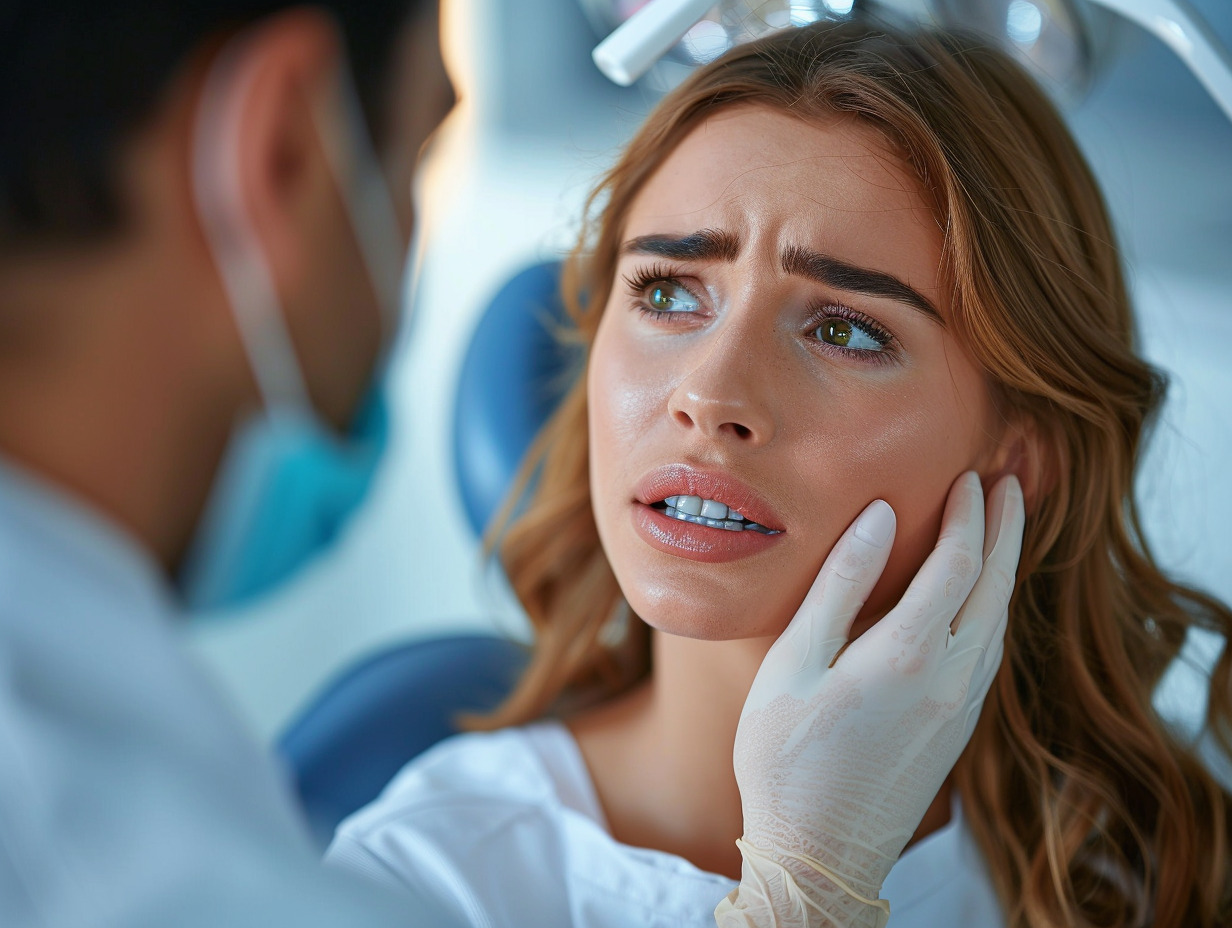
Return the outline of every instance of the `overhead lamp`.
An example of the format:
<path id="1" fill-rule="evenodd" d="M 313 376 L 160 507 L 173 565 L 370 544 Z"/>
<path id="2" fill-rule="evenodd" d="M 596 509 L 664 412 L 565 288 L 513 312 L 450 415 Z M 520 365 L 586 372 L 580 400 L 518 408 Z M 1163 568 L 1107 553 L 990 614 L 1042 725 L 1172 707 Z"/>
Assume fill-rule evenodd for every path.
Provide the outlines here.
<path id="1" fill-rule="evenodd" d="M 613 30 L 593 51 L 594 62 L 611 79 L 621 85 L 631 84 L 665 56 L 681 66 L 696 66 L 714 59 L 733 46 L 786 27 L 803 25 L 823 19 L 840 20 L 885 11 L 947 26 L 978 30 L 1073 94 L 1084 93 L 1107 50 L 1098 26 L 1100 14 L 1107 10 L 1138 24 L 1172 48 L 1232 120 L 1232 56 L 1188 0 L 721 0 L 579 0 L 598 27 Z"/>

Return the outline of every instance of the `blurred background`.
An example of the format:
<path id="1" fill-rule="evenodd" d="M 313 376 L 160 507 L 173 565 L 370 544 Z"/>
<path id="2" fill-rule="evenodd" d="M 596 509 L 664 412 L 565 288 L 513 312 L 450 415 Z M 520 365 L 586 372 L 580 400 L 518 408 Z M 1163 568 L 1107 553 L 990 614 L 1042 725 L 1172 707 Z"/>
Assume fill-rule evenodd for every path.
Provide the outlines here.
<path id="1" fill-rule="evenodd" d="M 485 308 L 502 285 L 524 267 L 565 254 L 577 235 L 584 196 L 673 78 L 669 65 L 626 89 L 614 86 L 596 70 L 589 53 L 601 36 L 591 0 L 443 0 L 446 60 L 461 101 L 433 144 L 419 180 L 421 271 L 394 364 L 396 443 L 370 500 L 333 553 L 279 593 L 242 612 L 195 624 L 185 632 L 259 738 L 272 741 L 312 695 L 344 667 L 388 645 L 417 637 L 477 630 L 524 637 L 525 621 L 466 519 L 453 456 L 454 412 L 463 358 Z M 1142 471 L 1139 491 L 1149 535 L 1163 564 L 1187 580 L 1232 601 L 1232 183 L 1232 125 L 1174 53 L 1134 24 L 1104 17 L 1096 24 L 1108 58 L 1084 99 L 1066 101 L 1066 116 L 1100 178 L 1119 227 L 1146 355 L 1172 375 L 1171 394 Z M 1183 725 L 1196 722 L 1202 675 L 1179 665 L 1164 683 L 1158 702 Z M 1232 46 L 1232 1 L 1191 0 L 1225 46 Z M 1188 651 L 1198 667 L 1219 643 L 1195 636 Z"/>

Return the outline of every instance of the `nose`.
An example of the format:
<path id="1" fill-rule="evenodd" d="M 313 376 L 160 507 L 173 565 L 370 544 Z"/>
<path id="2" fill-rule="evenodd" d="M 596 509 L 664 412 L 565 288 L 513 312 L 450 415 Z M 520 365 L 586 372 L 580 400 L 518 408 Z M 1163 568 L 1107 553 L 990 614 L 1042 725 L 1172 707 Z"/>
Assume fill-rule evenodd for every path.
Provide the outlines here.
<path id="1" fill-rule="evenodd" d="M 770 366 L 757 361 L 758 352 L 733 331 L 715 339 L 699 363 L 676 386 L 669 398 L 668 412 L 673 421 L 687 429 L 696 429 L 708 438 L 737 441 L 752 447 L 767 444 L 774 437 L 775 423 L 767 393 L 766 377 L 771 376 Z"/>

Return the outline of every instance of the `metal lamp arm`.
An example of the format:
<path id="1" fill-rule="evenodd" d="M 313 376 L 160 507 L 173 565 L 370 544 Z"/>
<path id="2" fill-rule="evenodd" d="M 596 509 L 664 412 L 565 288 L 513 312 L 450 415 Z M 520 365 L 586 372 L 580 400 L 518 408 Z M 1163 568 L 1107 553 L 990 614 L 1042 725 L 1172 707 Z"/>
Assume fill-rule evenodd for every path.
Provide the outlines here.
<path id="1" fill-rule="evenodd" d="M 1203 85 L 1228 117 L 1232 121 L 1232 57 L 1222 45 L 1218 37 L 1187 0 L 1088 0 L 1093 3 L 1113 11 L 1135 22 L 1160 39 L 1178 55 Z"/>
<path id="2" fill-rule="evenodd" d="M 1160 39 L 1176 53 L 1204 86 L 1227 116 L 1232 121 L 1232 58 L 1211 28 L 1187 0 L 1088 0 L 1136 23 Z M 601 70 L 617 83 L 627 85 L 638 78 L 694 24 L 704 16 L 715 0 L 652 0 L 594 49 L 594 60 Z"/>
<path id="3" fill-rule="evenodd" d="M 716 0 L 651 0 L 610 35 L 593 50 L 592 58 L 601 71 L 612 81 L 622 86 L 628 86 L 641 76 L 661 57 L 694 25 L 701 20 Z"/>

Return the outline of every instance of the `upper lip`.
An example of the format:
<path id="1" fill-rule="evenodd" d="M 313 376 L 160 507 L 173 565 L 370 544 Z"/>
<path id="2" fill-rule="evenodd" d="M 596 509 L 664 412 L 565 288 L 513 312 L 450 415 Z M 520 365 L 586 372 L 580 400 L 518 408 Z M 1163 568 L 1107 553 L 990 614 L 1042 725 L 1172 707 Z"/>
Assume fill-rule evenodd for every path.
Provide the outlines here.
<path id="1" fill-rule="evenodd" d="M 703 470 L 690 465 L 677 463 L 656 468 L 645 475 L 637 484 L 636 501 L 650 506 L 671 496 L 686 495 L 698 496 L 724 503 L 747 518 L 769 529 L 782 532 L 786 530 L 781 520 L 770 505 L 752 488 L 737 478 L 717 470 Z"/>

